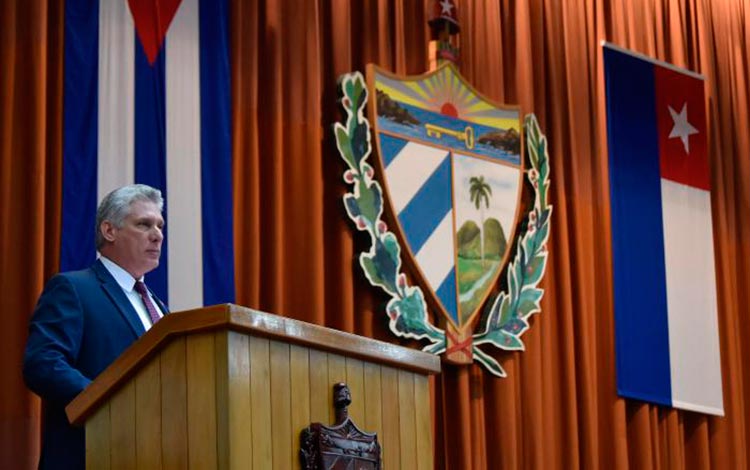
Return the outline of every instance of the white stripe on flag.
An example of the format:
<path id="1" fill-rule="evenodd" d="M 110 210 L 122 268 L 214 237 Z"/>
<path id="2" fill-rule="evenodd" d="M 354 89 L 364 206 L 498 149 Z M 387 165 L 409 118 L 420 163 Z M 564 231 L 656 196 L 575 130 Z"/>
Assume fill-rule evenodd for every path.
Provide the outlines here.
<path id="1" fill-rule="evenodd" d="M 386 168 L 388 189 L 396 214 L 400 213 L 408 204 L 422 186 L 440 165 L 448 153 L 448 151 L 411 142 L 405 146 Z"/>
<path id="2" fill-rule="evenodd" d="M 201 214 L 201 159 L 199 9 L 198 0 L 183 0 L 170 26 L 166 40 L 166 135 L 167 171 L 169 251 L 168 279 L 170 308 L 175 311 L 203 306 L 203 275 Z"/>
<path id="3" fill-rule="evenodd" d="M 98 138 L 97 193 L 99 202 L 110 190 L 134 182 L 134 47 L 135 35 L 132 17 L 126 1 L 102 1 L 99 6 L 99 56 L 98 71 L 99 79 L 98 102 Z"/>
<path id="4" fill-rule="evenodd" d="M 451 210 L 446 215 L 416 255 L 417 261 L 433 290 L 437 291 L 445 279 L 450 273 L 455 263 L 453 245 L 454 247 L 453 234 L 453 211 Z"/>
<path id="5" fill-rule="evenodd" d="M 661 185 L 667 293 L 671 381 L 673 406 L 713 414 L 723 415 L 723 407 L 717 312 L 717 303 L 710 192 L 662 179 Z"/>

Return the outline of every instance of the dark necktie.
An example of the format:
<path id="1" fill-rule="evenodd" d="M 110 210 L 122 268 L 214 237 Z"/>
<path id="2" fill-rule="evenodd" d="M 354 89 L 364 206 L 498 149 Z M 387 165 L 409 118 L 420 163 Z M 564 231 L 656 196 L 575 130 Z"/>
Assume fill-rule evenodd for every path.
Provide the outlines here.
<path id="1" fill-rule="evenodd" d="M 142 281 L 136 281 L 135 286 L 136 291 L 139 293 L 142 300 L 149 314 L 152 324 L 152 325 L 159 321 L 161 317 L 157 311 L 148 293 L 147 287 L 145 285 Z"/>

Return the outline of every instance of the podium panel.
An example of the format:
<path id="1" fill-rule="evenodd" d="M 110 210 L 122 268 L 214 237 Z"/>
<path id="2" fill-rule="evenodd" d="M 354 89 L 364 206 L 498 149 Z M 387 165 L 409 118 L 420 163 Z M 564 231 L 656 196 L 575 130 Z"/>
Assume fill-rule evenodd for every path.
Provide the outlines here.
<path id="1" fill-rule="evenodd" d="M 300 432 L 312 422 L 333 423 L 336 418 L 331 393 L 333 383 L 346 382 L 353 398 L 348 415 L 367 432 L 376 432 L 381 444 L 384 468 L 433 468 L 433 454 L 429 375 L 440 372 L 438 357 L 389 344 L 232 305 L 223 305 L 168 315 L 122 355 L 66 408 L 72 423 L 85 424 L 87 469 L 135 468 L 299 469 Z"/>

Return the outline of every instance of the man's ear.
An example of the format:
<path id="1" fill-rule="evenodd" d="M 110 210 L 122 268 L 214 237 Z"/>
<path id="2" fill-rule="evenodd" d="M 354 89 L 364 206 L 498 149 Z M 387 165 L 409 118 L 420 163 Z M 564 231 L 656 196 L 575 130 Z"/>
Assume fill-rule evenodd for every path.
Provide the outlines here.
<path id="1" fill-rule="evenodd" d="M 114 242 L 115 238 L 116 228 L 110 221 L 106 221 L 106 220 L 101 223 L 99 228 L 100 232 L 105 240 L 109 242 Z"/>

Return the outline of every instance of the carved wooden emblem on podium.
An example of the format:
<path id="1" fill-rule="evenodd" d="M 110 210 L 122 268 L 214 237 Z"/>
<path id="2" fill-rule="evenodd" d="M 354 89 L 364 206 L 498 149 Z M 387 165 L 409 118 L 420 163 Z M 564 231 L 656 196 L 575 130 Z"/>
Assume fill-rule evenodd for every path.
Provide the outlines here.
<path id="1" fill-rule="evenodd" d="M 348 386 L 343 383 L 339 383 L 334 386 L 334 404 L 336 411 L 336 423 L 332 426 L 327 426 L 320 423 L 313 423 L 301 432 L 300 436 L 301 442 L 300 456 L 303 470 L 381 470 L 380 446 L 375 433 L 368 433 L 360 430 L 348 416 L 348 406 L 351 402 L 351 396 Z"/>

